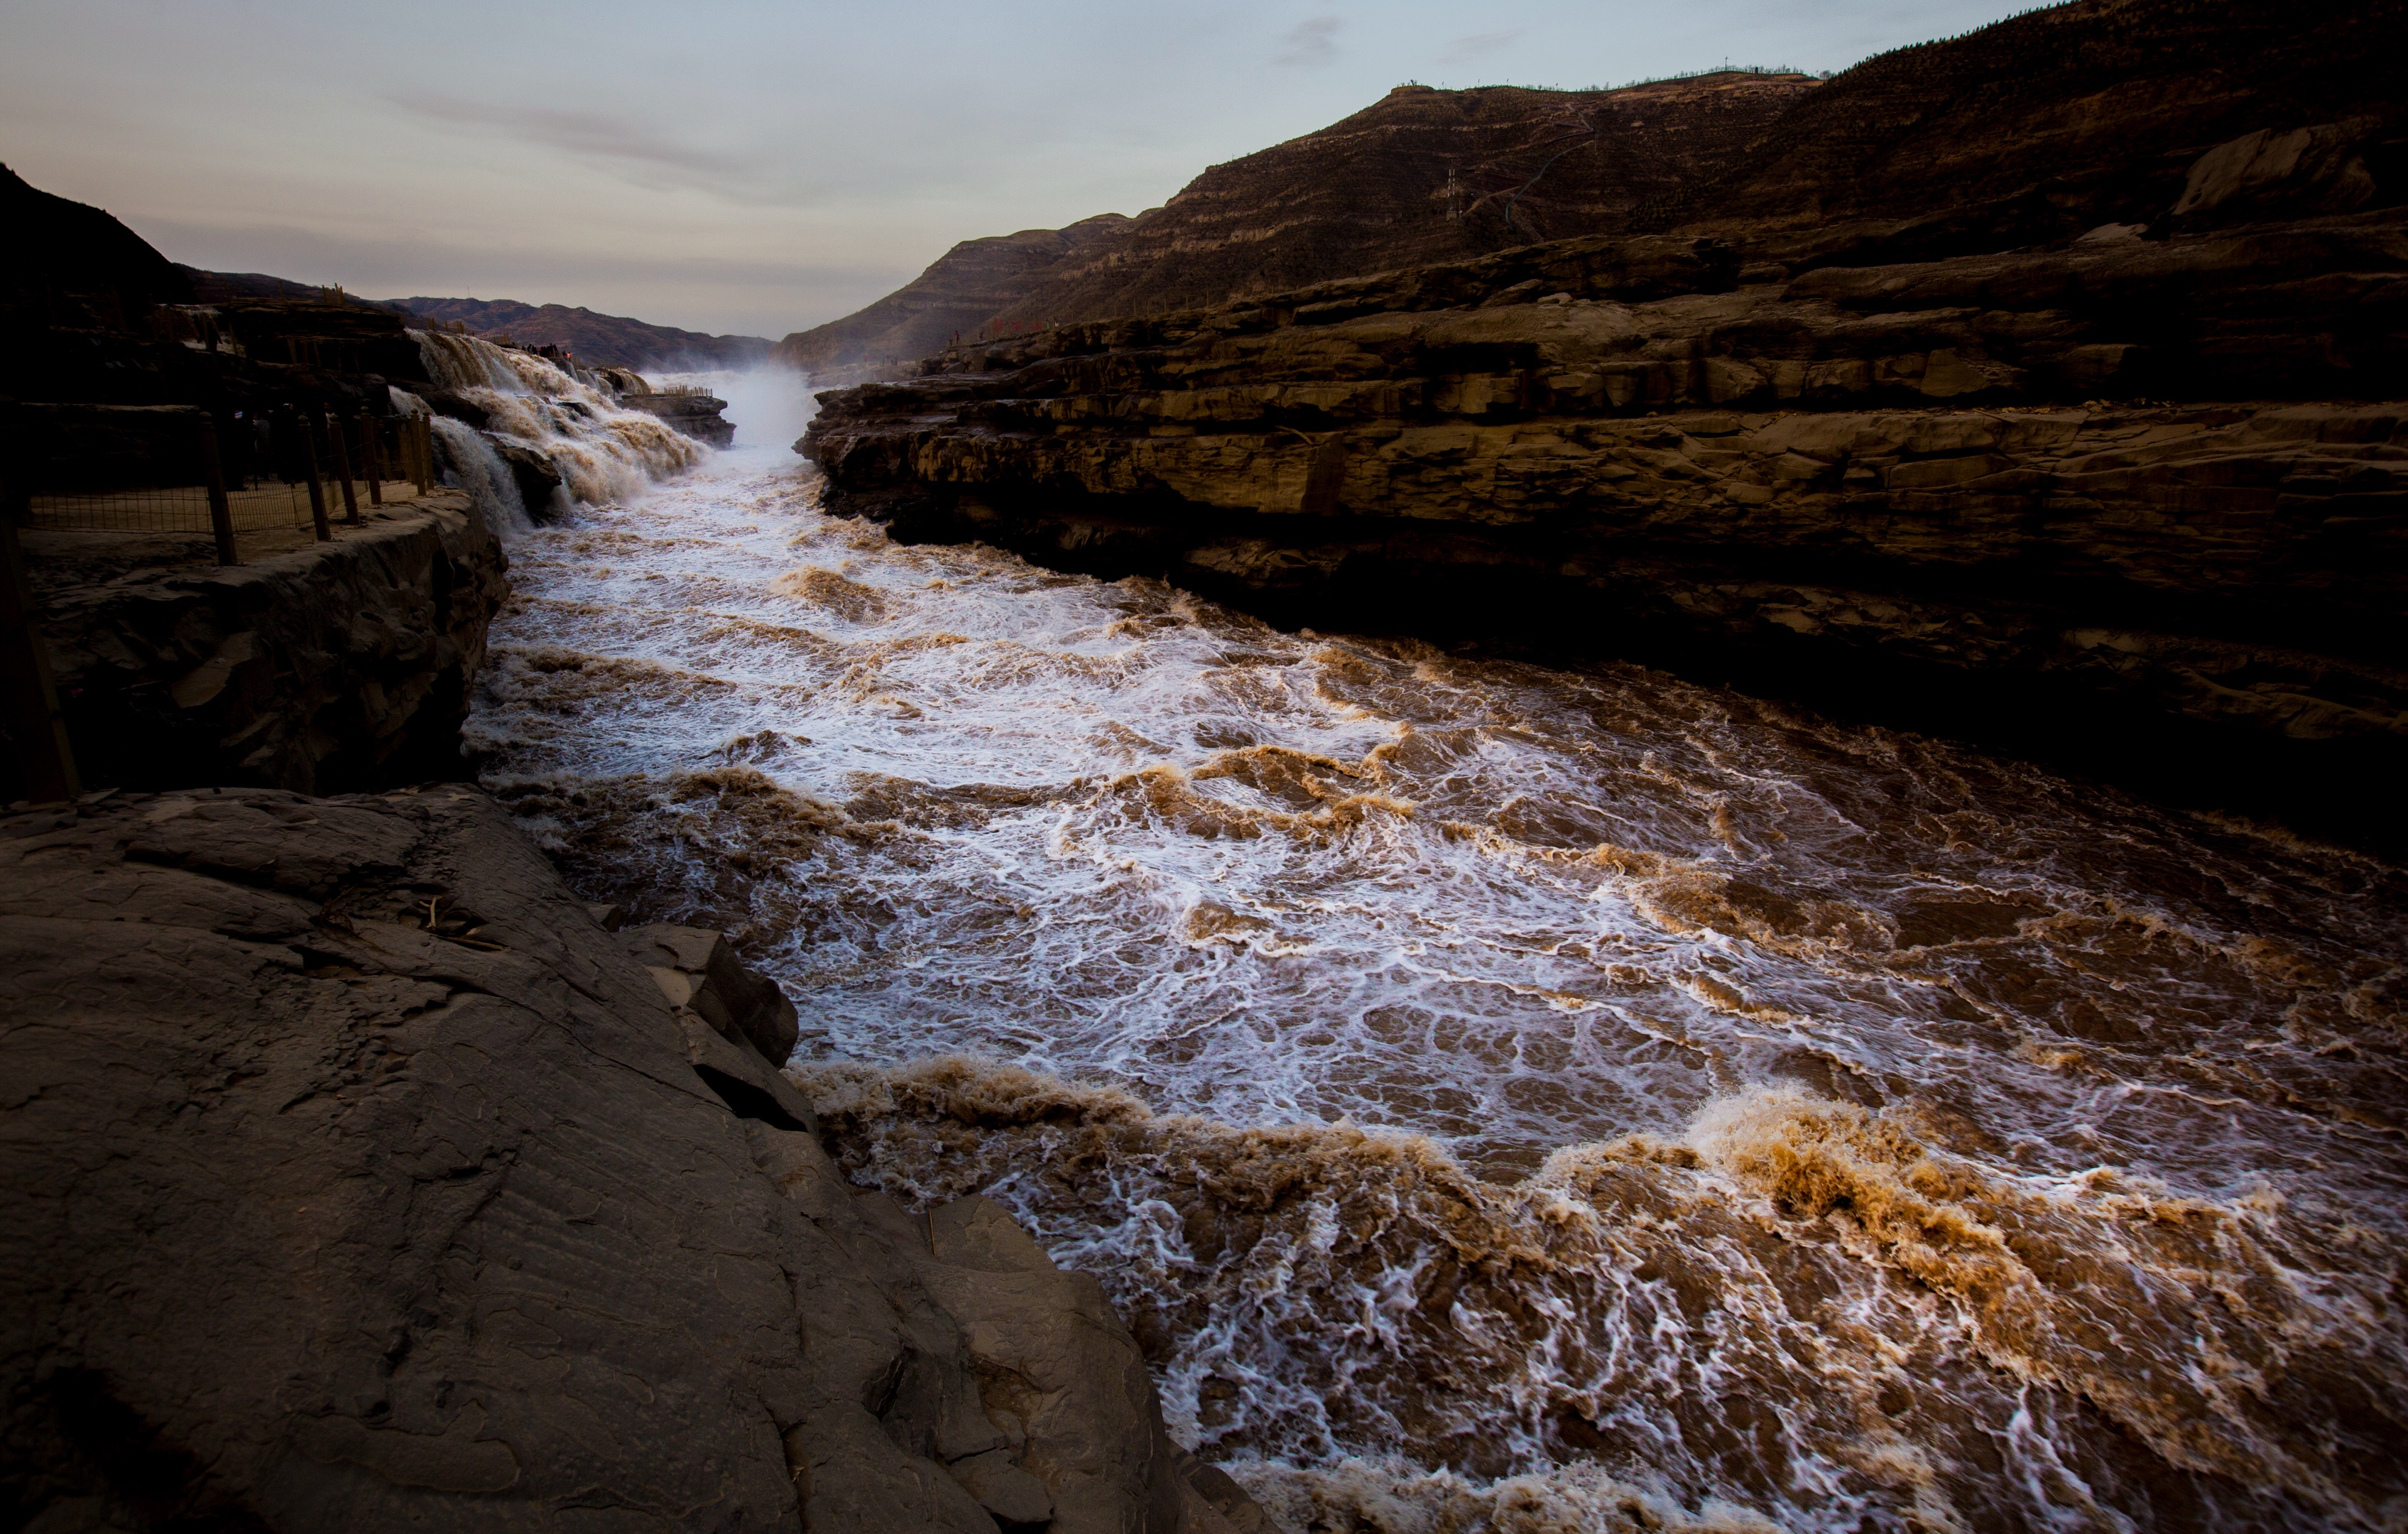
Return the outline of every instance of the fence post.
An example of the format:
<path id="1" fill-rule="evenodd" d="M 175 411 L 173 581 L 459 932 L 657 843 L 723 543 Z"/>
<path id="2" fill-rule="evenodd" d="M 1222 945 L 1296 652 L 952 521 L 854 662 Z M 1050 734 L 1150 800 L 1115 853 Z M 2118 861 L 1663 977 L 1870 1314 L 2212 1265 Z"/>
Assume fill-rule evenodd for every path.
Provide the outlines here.
<path id="1" fill-rule="evenodd" d="M 348 449 L 339 417 L 329 412 L 327 422 L 346 512 L 345 521 L 347 525 L 358 526 L 361 523 Z"/>
<path id="2" fill-rule="evenodd" d="M 437 475 L 433 452 L 432 416 L 420 416 L 417 430 L 422 473 L 421 484 L 423 493 L 431 494 L 437 484 Z"/>
<path id="3" fill-rule="evenodd" d="M 6 700 L 3 719 L 14 747 L 25 797 L 36 804 L 70 800 L 79 796 L 80 786 L 42 638 L 24 576 L 14 518 L 0 518 L 0 700 Z"/>
<path id="4" fill-rule="evenodd" d="M 0 440 L 7 443 L 10 474 L 0 484 L 0 724 L 10 738 L 26 799 L 38 803 L 70 800 L 79 796 L 80 786 L 30 590 L 25 581 L 17 529 L 20 515 L 30 504 L 30 487 L 24 476 L 25 456 L 15 437 L 13 411 L 0 419 Z"/>
<path id="5" fill-rule="evenodd" d="M 313 411 L 296 411 L 296 418 L 307 455 L 308 495 L 313 526 L 317 541 L 330 541 L 331 536 L 311 416 Z"/>
<path id="6" fill-rule="evenodd" d="M 232 566 L 239 563 L 222 470 L 214 416 L 207 418 L 202 429 L 201 452 L 218 561 L 221 566 Z"/>
<path id="7" fill-rule="evenodd" d="M 371 506 L 382 506 L 380 484 L 383 474 L 380 435 L 378 431 L 374 419 L 364 406 L 360 418 L 364 469 Z"/>

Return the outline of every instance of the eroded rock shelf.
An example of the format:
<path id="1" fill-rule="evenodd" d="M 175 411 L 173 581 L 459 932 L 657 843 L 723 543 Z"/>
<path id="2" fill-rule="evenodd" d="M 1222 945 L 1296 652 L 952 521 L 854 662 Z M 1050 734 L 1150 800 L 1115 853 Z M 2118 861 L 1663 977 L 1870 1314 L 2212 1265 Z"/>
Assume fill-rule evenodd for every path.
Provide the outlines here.
<path id="1" fill-rule="evenodd" d="M 2396 840 L 2379 785 L 2408 762 L 2408 676 L 2396 640 L 2402 599 L 2408 245 L 2392 212 L 2149 238 L 2119 225 L 2051 249 L 1882 267 L 1753 267 L 1717 239 L 1580 239 L 1174 316 L 1081 325 L 935 359 L 919 379 L 829 394 L 801 447 L 827 471 L 830 507 L 880 518 L 911 539 L 983 538 L 1068 569 L 1163 576 L 1288 624 L 1541 644 L 1550 652 L 1629 657 L 1912 727 L 1936 728 L 2183 795 L 2286 805 L 2320 829 Z M 2305 784 L 2362 801 L 2318 822 Z"/>

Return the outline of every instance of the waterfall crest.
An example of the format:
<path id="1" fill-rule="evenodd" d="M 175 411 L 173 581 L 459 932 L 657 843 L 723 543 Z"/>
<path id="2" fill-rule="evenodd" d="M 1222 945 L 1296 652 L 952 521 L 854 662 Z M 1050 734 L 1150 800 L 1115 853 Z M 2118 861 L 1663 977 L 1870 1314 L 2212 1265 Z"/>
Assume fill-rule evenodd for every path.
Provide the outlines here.
<path id="1" fill-rule="evenodd" d="M 624 499 L 702 461 L 707 449 L 651 415 L 622 409 L 610 397 L 540 358 L 471 337 L 442 331 L 412 331 L 430 377 L 441 387 L 487 413 L 486 432 L 502 442 L 538 453 L 552 466 L 571 499 L 595 505 Z M 476 474 L 455 454 L 464 480 Z M 516 515 L 524 520 L 528 509 L 520 504 Z"/>

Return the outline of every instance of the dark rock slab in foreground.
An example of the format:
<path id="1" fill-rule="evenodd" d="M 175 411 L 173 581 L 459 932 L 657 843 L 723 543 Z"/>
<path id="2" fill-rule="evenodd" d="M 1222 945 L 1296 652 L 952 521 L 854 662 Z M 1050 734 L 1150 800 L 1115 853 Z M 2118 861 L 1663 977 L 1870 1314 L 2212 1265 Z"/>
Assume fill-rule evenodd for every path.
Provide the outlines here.
<path id="1" fill-rule="evenodd" d="M 996 1531 L 999 1522 L 1080 1532 L 1255 1529 L 1261 1515 L 1167 1440 L 1138 1350 L 1090 1278 L 1060 1272 L 996 1207 L 976 1198 L 918 1216 L 844 1184 L 738 1017 L 720 1026 L 664 991 L 725 982 L 717 954 L 666 929 L 608 933 L 483 794 L 452 787 L 319 800 L 273 790 L 189 790 L 0 820 L 0 1521 L 43 1528 L 775 1528 Z"/>

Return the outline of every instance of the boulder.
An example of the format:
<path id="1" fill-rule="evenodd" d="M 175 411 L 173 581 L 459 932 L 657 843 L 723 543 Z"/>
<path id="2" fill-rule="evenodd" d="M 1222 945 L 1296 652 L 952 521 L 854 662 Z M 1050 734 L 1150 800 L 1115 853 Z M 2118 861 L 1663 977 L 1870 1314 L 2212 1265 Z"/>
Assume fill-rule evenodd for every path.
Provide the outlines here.
<path id="1" fill-rule="evenodd" d="M 529 517 L 541 523 L 556 520 L 561 511 L 555 495 L 564 482 L 563 476 L 543 452 L 490 435 L 487 439 L 510 471 Z"/>
<path id="2" fill-rule="evenodd" d="M 631 951 L 650 971 L 673 1007 L 689 1007 L 731 1042 L 750 1045 L 773 1066 L 782 1066 L 793 1054 L 799 1034 L 796 1009 L 774 982 L 742 966 L 723 934 L 710 929 L 655 924 L 624 930 Z"/>
<path id="3" fill-rule="evenodd" d="M 2286 131 L 2259 130 L 2221 144 L 2192 164 L 2182 194 L 2170 212 L 2176 227 L 2192 228 L 2279 216 L 2349 212 L 2372 200 L 2378 189 L 2358 150 L 2375 125 L 2362 122 L 2320 124 Z"/>
<path id="4" fill-rule="evenodd" d="M 640 393 L 621 396 L 617 402 L 622 408 L 652 415 L 681 434 L 714 447 L 724 448 L 734 445 L 735 424 L 723 417 L 728 402 L 703 393 Z"/>
<path id="5" fill-rule="evenodd" d="M 731 1090 L 695 1041 L 767 1072 L 758 1054 L 669 1001 L 625 935 L 606 931 L 486 795 L 452 786 L 325 799 L 263 788 L 101 796 L 77 808 L 0 822 L 0 1520 L 30 1528 L 910 1530 L 994 1534 L 1005 1524 L 1131 1534 L 1217 1534 L 1253 1511 L 1169 1443 L 1137 1348 L 1088 1278 L 1059 1272 L 996 1206 L 977 1199 L 916 1214 L 845 1183 L 791 1103 Z M 695 939 L 660 968 L 718 985 L 717 950 Z"/>

